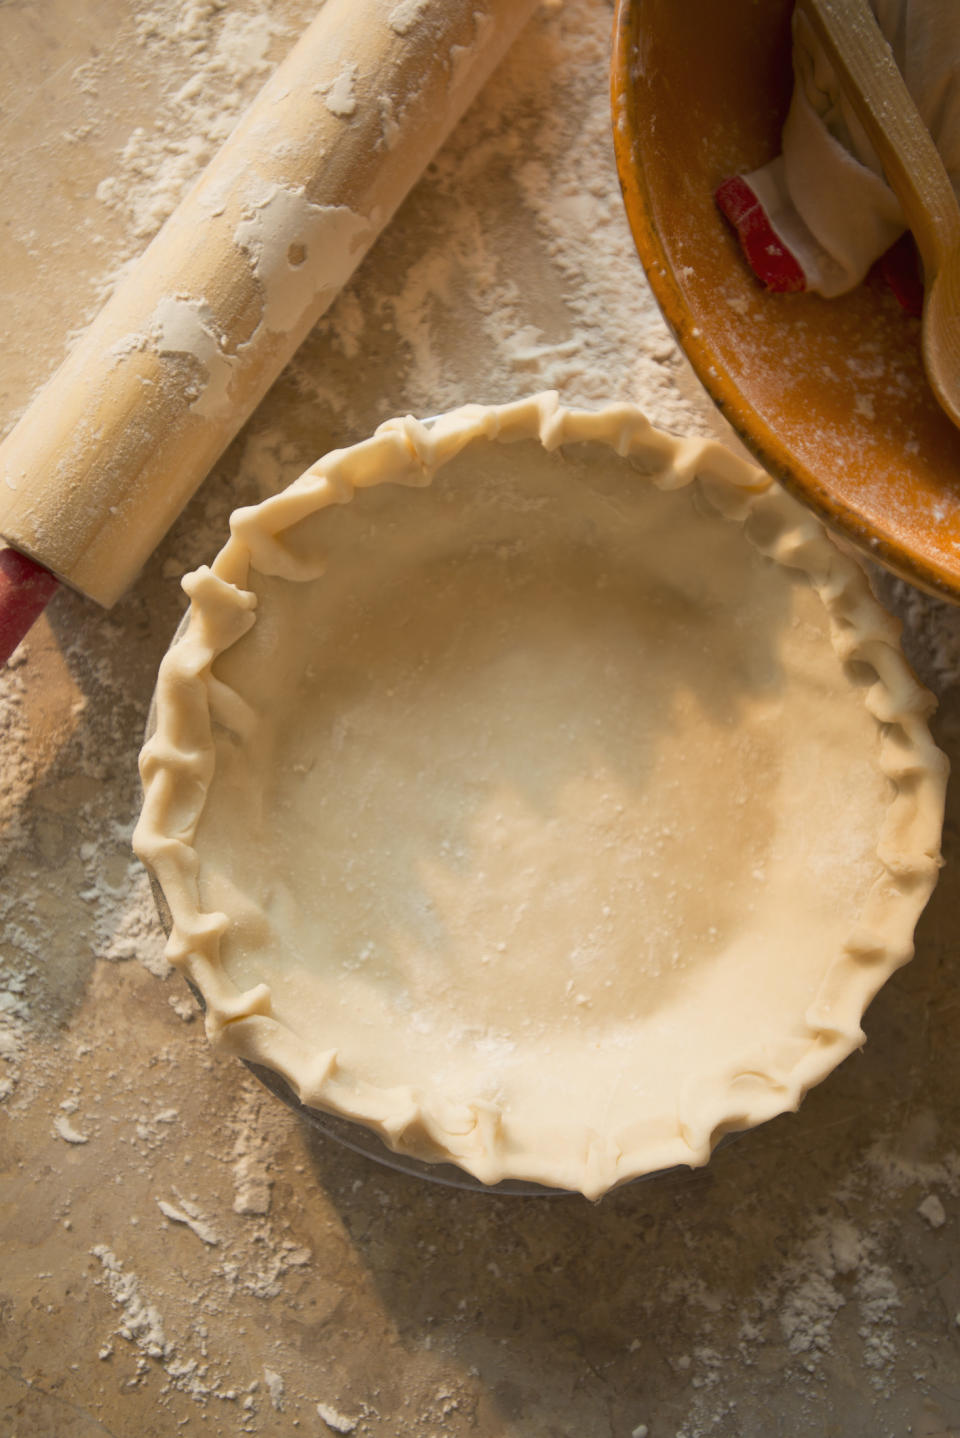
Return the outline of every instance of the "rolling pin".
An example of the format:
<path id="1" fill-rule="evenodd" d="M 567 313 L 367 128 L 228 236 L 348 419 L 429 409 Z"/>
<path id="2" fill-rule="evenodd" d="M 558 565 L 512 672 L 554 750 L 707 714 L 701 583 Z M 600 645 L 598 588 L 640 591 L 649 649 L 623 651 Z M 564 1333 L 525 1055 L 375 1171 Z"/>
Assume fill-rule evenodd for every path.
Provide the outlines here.
<path id="1" fill-rule="evenodd" d="M 0 447 L 0 536 L 12 548 L 0 552 L 0 664 L 6 659 L 60 581 L 107 607 L 122 594 L 197 487 L 352 273 L 531 14 L 537 0 L 325 0 L 319 14 L 265 86 L 218 153 Z"/>

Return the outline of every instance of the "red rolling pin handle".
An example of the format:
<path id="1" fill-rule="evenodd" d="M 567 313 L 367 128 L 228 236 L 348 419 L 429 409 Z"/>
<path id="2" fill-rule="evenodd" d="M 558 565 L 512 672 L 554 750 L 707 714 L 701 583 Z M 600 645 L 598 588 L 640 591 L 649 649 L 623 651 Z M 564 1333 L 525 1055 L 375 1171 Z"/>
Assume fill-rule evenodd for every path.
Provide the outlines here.
<path id="1" fill-rule="evenodd" d="M 4 665 L 57 589 L 58 581 L 54 575 L 31 559 L 12 548 L 0 548 L 0 666 Z"/>

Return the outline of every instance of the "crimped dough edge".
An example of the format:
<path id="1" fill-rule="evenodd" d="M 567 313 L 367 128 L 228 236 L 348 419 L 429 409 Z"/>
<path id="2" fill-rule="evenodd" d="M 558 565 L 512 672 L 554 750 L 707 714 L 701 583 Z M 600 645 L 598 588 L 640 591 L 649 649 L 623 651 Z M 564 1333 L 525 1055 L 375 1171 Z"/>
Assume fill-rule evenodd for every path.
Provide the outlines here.
<path id="1" fill-rule="evenodd" d="M 797 1108 L 803 1095 L 865 1041 L 860 1019 L 890 973 L 913 957 L 913 929 L 937 880 L 947 764 L 926 724 L 935 700 L 914 679 L 899 649 L 899 624 L 875 601 L 859 563 L 839 551 L 816 519 L 780 489 L 770 477 L 710 439 L 679 439 L 656 430 L 632 404 L 615 404 L 596 412 L 563 407 L 552 391 L 504 406 L 465 406 L 427 425 L 409 417 L 386 421 L 370 439 L 322 457 L 284 491 L 231 516 L 231 537 L 212 563 L 183 578 L 191 602 L 186 621 L 160 666 L 155 699 L 156 727 L 139 758 L 145 800 L 132 842 L 164 893 L 172 921 L 166 955 L 204 995 L 207 1034 L 216 1048 L 276 1071 L 305 1105 L 364 1123 L 394 1151 L 457 1165 L 487 1185 L 513 1178 L 597 1197 L 630 1179 L 676 1165 L 704 1165 L 719 1138 Z M 214 720 L 243 733 L 245 702 L 211 674 L 212 663 L 255 623 L 256 597 L 245 588 L 250 570 L 296 580 L 314 579 L 321 569 L 284 547 L 284 533 L 306 516 L 383 481 L 426 486 L 439 467 L 474 442 L 539 439 L 547 451 L 588 440 L 643 462 L 636 480 L 668 491 L 696 483 L 713 509 L 744 526 L 746 537 L 760 552 L 806 575 L 825 606 L 837 658 L 869 668 L 865 705 L 880 727 L 879 767 L 894 789 L 876 847 L 882 870 L 867 897 L 855 929 L 830 965 L 805 1017 L 805 1038 L 760 1045 L 721 1070 L 692 1079 L 680 1090 L 674 1135 L 644 1133 L 642 1114 L 630 1134 L 550 1133 L 541 1152 L 514 1152 L 504 1135 L 510 1119 L 487 1101 L 456 1105 L 410 1088 L 378 1088 L 341 1069 L 336 1051 L 317 1052 L 272 1015 L 270 990 L 263 983 L 241 993 L 222 969 L 218 947 L 230 919 L 200 909 L 195 835 L 214 774 Z"/>

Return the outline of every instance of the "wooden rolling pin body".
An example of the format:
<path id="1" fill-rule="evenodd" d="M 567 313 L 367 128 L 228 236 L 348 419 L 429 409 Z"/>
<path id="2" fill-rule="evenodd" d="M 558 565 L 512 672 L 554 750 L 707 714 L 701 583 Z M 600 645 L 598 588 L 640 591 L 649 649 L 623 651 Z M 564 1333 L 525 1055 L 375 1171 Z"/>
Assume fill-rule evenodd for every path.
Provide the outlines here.
<path id="1" fill-rule="evenodd" d="M 528 18 L 536 0 L 326 0 L 320 14 L 259 95 L 215 159 L 118 287 L 102 312 L 0 448 L 0 536 L 83 593 L 107 606 L 115 601 L 350 275 Z"/>

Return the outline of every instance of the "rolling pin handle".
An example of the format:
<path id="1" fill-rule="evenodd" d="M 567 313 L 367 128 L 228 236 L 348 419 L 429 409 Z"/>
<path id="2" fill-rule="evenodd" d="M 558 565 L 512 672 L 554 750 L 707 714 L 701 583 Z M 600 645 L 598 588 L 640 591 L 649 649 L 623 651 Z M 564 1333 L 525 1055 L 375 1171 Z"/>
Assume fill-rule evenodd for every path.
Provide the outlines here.
<path id="1" fill-rule="evenodd" d="M 0 548 L 0 667 L 5 664 L 58 588 L 58 579 L 36 562 L 13 548 Z"/>

